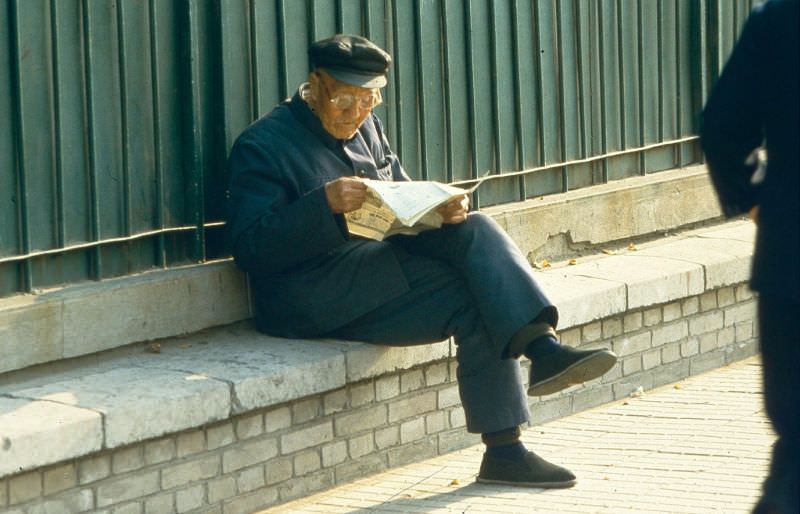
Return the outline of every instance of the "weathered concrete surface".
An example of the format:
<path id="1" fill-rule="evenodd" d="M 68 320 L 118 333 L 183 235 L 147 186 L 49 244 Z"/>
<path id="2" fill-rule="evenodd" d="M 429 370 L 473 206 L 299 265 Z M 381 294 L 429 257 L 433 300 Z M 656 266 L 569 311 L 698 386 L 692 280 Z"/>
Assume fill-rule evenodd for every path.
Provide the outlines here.
<path id="1" fill-rule="evenodd" d="M 72 368 L 63 363 L 46 365 L 31 377 L 28 369 L 5 374 L 0 384 L 0 398 L 20 398 L 3 403 L 12 410 L 35 404 L 33 419 L 59 419 L 63 412 L 88 414 L 89 422 L 80 417 L 80 422 L 100 427 L 101 414 L 105 420 L 102 435 L 88 436 L 86 448 L 66 442 L 62 448 L 44 439 L 51 433 L 35 424 L 15 424 L 27 428 L 13 437 L 19 440 L 41 441 L 46 450 L 23 457 L 13 456 L 14 466 L 40 466 L 90 453 L 104 440 L 106 447 L 116 447 L 228 418 L 232 414 L 267 407 L 338 389 L 348 384 L 453 357 L 454 351 L 449 340 L 426 346 L 391 348 L 345 341 L 298 341 L 274 338 L 257 333 L 248 322 L 161 341 L 158 353 L 145 353 L 145 343 L 118 350 L 110 356 L 86 356 Z M 698 230 L 678 239 L 613 256 L 601 256 L 573 266 L 564 265 L 536 273 L 538 280 L 562 311 L 561 330 L 656 303 L 664 303 L 705 292 L 709 288 L 743 275 L 752 245 L 753 227 L 749 222 L 735 222 L 720 228 Z M 685 346 L 676 341 L 664 350 L 665 362 L 675 356 L 706 351 L 716 359 L 722 355 L 711 351 L 730 342 L 726 338 L 740 337 L 738 328 L 708 338 L 698 321 L 687 329 L 701 338 Z M 660 350 L 622 366 L 622 373 L 657 365 Z M 12 420 L 0 404 L 0 436 Z M 710 333 L 716 333 L 715 322 L 722 327 L 723 319 L 718 317 L 704 321 Z M 734 326 L 738 310 L 724 316 L 724 326 Z M 741 337 L 749 337 L 753 330 L 742 326 Z M 599 388 L 597 394 L 610 394 L 609 387 Z M 660 332 L 659 339 L 672 337 Z M 725 276 L 721 268 L 733 270 Z M 746 306 L 748 317 L 753 306 Z"/>
<path id="2" fill-rule="evenodd" d="M 225 327 L 162 345 L 159 353 L 145 353 L 118 363 L 123 366 L 135 363 L 153 369 L 180 370 L 214 378 L 230 384 L 234 393 L 232 409 L 234 413 L 247 411 L 342 387 L 346 384 L 345 375 L 345 353 L 349 343 L 285 339 L 259 334 L 248 324 Z"/>
<path id="3" fill-rule="evenodd" d="M 89 410 L 46 401 L 37 401 L 0 397 L 0 476 L 11 474 L 87 454 L 101 449 L 103 441 L 102 419 L 99 413 Z"/>
<path id="4" fill-rule="evenodd" d="M 712 289 L 746 281 L 750 275 L 751 267 L 752 243 L 730 239 L 716 239 L 705 237 L 693 237 L 641 250 L 637 255 L 658 257 L 683 261 L 703 265 L 705 276 L 705 289 Z"/>
<path id="5" fill-rule="evenodd" d="M 447 358 L 451 355 L 450 342 L 446 340 L 432 345 L 400 347 L 390 347 L 360 343 L 349 343 L 353 346 L 346 352 L 346 377 L 347 383 L 374 377 L 394 371 L 413 367 L 425 362 L 429 362 Z"/>
<path id="6" fill-rule="evenodd" d="M 592 277 L 627 284 L 627 310 L 669 301 L 686 296 L 698 294 L 704 291 L 704 281 L 703 266 L 694 263 L 658 257 L 642 256 L 635 253 L 623 254 L 562 268 L 565 275 Z"/>
<path id="7" fill-rule="evenodd" d="M 129 367 L 86 375 L 80 378 L 54 383 L 36 388 L 8 391 L 12 397 L 33 399 L 92 410 L 104 416 L 104 447 L 112 448 L 223 419 L 230 414 L 231 406 L 230 389 L 226 383 L 201 375 L 141 367 Z"/>
<path id="8" fill-rule="evenodd" d="M 69 357 L 98 351 L 137 341 L 173 336 L 192 332 L 216 325 L 231 323 L 249 317 L 247 288 L 245 275 L 226 263 L 207 267 L 198 267 L 155 274 L 147 274 L 100 283 L 84 291 L 72 290 L 64 294 L 64 356 Z"/>
<path id="9" fill-rule="evenodd" d="M 0 299 L 0 373 L 25 367 L 36 363 L 57 360 L 63 356 L 63 314 L 60 302 L 41 302 L 35 295 L 22 295 L 6 299 Z"/>
<path id="10" fill-rule="evenodd" d="M 251 317 L 246 277 L 229 262 L 152 272 L 95 283 L 83 284 L 39 294 L 0 299 L 0 356 L 0 373 L 14 370 L 41 363 L 88 354 L 121 346 L 134 342 L 186 334 L 214 326 L 227 324 Z"/>
<path id="11" fill-rule="evenodd" d="M 660 172 L 638 177 L 610 182 L 605 184 L 521 202 L 486 208 L 484 212 L 492 215 L 517 243 L 530 260 L 558 259 L 570 254 L 565 244 L 581 249 L 609 242 L 657 234 L 721 217 L 721 212 L 705 166 L 695 166 L 689 168 Z M 567 239 L 566 244 L 558 239 Z"/>
<path id="12" fill-rule="evenodd" d="M 563 268 L 559 268 L 535 274 L 537 281 L 553 303 L 559 308 L 559 327 L 569 327 L 582 324 L 625 311 L 627 300 L 626 285 L 624 281 L 616 281 L 603 278 L 594 278 L 572 274 L 564 272 Z"/>

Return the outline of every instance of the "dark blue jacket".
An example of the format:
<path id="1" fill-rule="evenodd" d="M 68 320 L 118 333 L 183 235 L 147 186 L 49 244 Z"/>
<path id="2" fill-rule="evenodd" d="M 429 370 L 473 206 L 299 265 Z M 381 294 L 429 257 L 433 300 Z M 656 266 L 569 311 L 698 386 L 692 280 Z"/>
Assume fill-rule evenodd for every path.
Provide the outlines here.
<path id="1" fill-rule="evenodd" d="M 249 273 L 254 290 L 258 326 L 263 331 L 284 337 L 307 337 L 321 335 L 341 326 L 407 291 L 408 285 L 400 268 L 395 251 L 389 243 L 349 237 L 343 216 L 332 213 L 325 198 L 324 184 L 339 177 L 356 175 L 382 180 L 409 180 L 385 138 L 379 119 L 372 113 L 351 140 L 339 141 L 330 136 L 298 94 L 246 129 L 235 142 L 228 161 L 229 185 L 227 236 L 236 264 Z M 382 274 L 384 287 L 378 291 L 372 286 L 372 277 Z"/>
<path id="2" fill-rule="evenodd" d="M 751 284 L 754 289 L 775 294 L 800 295 L 800 278 L 798 260 L 800 253 L 800 197 L 798 156 L 800 152 L 800 108 L 798 102 L 798 71 L 800 64 L 798 57 L 798 0 L 776 0 L 756 8 L 748 19 L 729 59 L 705 106 L 701 135 L 701 140 L 711 175 L 725 213 L 730 216 L 747 211 L 755 205 L 759 205 L 758 232 Z M 755 167 L 745 163 L 747 156 L 763 142 L 767 144 L 768 164 L 763 182 L 757 185 L 750 183 Z"/>

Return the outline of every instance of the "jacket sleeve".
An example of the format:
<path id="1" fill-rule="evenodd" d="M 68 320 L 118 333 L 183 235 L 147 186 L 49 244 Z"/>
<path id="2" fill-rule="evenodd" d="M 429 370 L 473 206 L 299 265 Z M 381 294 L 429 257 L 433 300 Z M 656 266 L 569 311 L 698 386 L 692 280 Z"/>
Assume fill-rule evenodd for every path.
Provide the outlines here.
<path id="1" fill-rule="evenodd" d="M 748 19 L 730 57 L 709 97 L 702 114 L 701 125 L 701 143 L 713 183 L 725 215 L 731 216 L 747 211 L 757 203 L 755 186 L 750 182 L 756 167 L 754 163 L 746 163 L 748 157 L 763 141 L 763 114 L 762 110 L 763 92 L 759 91 L 762 82 L 763 44 L 763 22 L 760 10 L 755 10 Z"/>
<path id="2" fill-rule="evenodd" d="M 235 143 L 229 159 L 230 184 L 228 198 L 228 244 L 237 263 L 242 269 L 255 274 L 271 274 L 280 273 L 311 259 L 324 255 L 348 240 L 347 232 L 342 229 L 343 223 L 330 210 L 323 185 L 303 195 L 298 195 L 299 188 L 289 173 L 278 169 L 263 149 L 252 140 Z"/>

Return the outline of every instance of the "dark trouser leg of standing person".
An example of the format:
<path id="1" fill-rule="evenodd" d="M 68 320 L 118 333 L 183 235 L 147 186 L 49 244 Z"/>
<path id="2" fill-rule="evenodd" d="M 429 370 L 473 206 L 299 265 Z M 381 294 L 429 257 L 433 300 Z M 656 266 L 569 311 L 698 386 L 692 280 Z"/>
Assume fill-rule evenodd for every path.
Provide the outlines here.
<path id="1" fill-rule="evenodd" d="M 409 292 L 332 332 L 328 336 L 387 345 L 424 344 L 442 340 L 452 335 L 457 345 L 458 383 L 468 431 L 482 434 L 488 448 L 481 469 L 481 477 L 489 481 L 541 487 L 568 487 L 574 483 L 575 476 L 565 469 L 550 463 L 526 450 L 519 440 L 519 425 L 528 421 L 527 399 L 523 387 L 519 364 L 516 360 L 501 358 L 494 346 L 470 292 L 461 276 L 441 260 L 406 253 L 397 247 L 399 259 L 410 288 Z M 380 277 L 376 277 L 375 287 L 380 287 Z"/>
<path id="2" fill-rule="evenodd" d="M 559 314 L 536 282 L 532 268 L 515 243 L 492 218 L 481 213 L 471 213 L 463 223 L 449 225 L 414 236 L 398 236 L 391 239 L 392 243 L 402 247 L 411 253 L 429 256 L 450 264 L 463 277 L 481 314 L 497 355 L 505 357 L 517 357 L 523 354 L 532 360 L 528 394 L 534 396 L 552 394 L 573 385 L 597 378 L 607 372 L 616 363 L 616 355 L 605 349 L 581 350 L 559 345 L 555 333 Z"/>
<path id="3" fill-rule="evenodd" d="M 800 403 L 800 338 L 795 328 L 797 316 L 800 311 L 800 300 L 798 296 L 766 294 L 762 293 L 759 299 L 759 326 L 763 373 L 764 400 L 767 413 L 778 437 L 774 446 L 769 476 L 763 484 L 763 496 L 753 512 L 759 514 L 795 514 L 800 512 L 800 417 L 797 410 Z"/>

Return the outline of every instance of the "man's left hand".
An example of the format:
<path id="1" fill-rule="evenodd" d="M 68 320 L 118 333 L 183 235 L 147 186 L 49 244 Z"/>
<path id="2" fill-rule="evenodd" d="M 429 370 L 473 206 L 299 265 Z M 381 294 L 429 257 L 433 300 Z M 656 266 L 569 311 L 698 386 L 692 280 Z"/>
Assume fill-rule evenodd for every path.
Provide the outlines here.
<path id="1" fill-rule="evenodd" d="M 455 224 L 460 223 L 466 220 L 469 209 L 469 198 L 467 195 L 463 195 L 454 199 L 438 208 L 437 211 L 443 218 L 443 223 L 448 224 Z"/>

